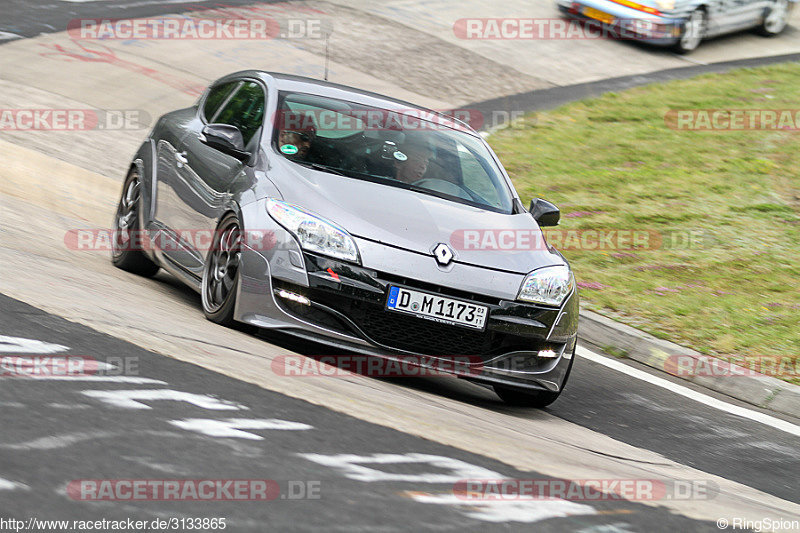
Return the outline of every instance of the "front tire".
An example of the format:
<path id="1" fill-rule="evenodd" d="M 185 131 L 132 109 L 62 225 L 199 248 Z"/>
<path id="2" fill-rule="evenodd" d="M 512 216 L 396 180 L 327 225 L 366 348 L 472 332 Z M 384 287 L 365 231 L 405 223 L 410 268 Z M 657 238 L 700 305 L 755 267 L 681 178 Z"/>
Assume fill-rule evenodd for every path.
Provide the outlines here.
<path id="1" fill-rule="evenodd" d="M 701 9 L 697 9 L 690 15 L 685 24 L 679 40 L 674 46 L 675 53 L 683 54 L 687 54 L 697 49 L 702 41 L 706 33 L 707 23 L 707 15 L 705 11 Z"/>
<path id="2" fill-rule="evenodd" d="M 788 24 L 790 9 L 789 4 L 789 0 L 775 0 L 768 10 L 761 25 L 757 28 L 757 32 L 761 35 L 767 37 L 773 37 L 778 35 L 783 32 Z"/>
<path id="3" fill-rule="evenodd" d="M 549 406 L 557 400 L 563 391 L 568 381 L 575 358 L 575 348 L 573 352 L 565 377 L 558 392 L 551 391 L 522 389 L 493 384 L 493 388 L 498 396 L 506 403 L 512 406 L 534 408 L 543 408 Z"/>
<path id="4" fill-rule="evenodd" d="M 112 263 L 119 268 L 146 277 L 152 277 L 158 272 L 159 268 L 141 249 L 142 235 L 139 225 L 139 214 L 141 206 L 141 178 L 136 168 L 130 170 L 124 184 L 122 193 L 114 220 L 114 232 L 112 236 Z"/>
<path id="5" fill-rule="evenodd" d="M 241 258 L 241 247 L 242 233 L 238 218 L 234 213 L 225 216 L 219 224 L 214 236 L 213 243 L 207 257 L 203 272 L 201 292 L 203 310 L 207 319 L 211 321 L 227 327 L 234 327 L 238 324 L 234 319 L 234 314 L 239 277 L 239 269 Z"/>

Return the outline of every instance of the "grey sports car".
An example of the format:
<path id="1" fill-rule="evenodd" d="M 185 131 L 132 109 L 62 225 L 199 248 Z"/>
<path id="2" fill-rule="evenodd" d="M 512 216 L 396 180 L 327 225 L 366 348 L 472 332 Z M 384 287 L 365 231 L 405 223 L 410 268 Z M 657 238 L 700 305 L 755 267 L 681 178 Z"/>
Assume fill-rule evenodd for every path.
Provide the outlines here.
<path id="1" fill-rule="evenodd" d="M 687 53 L 696 49 L 703 39 L 752 28 L 756 28 L 763 35 L 768 37 L 780 34 L 786 28 L 790 14 L 798 0 L 555 0 L 560 11 L 570 17 L 596 21 L 616 29 L 616 35 L 625 38 L 639 40 L 653 44 L 671 46 L 679 53 Z"/>
<path id="2" fill-rule="evenodd" d="M 544 240 L 539 226 L 558 225 L 560 211 L 550 203 L 536 198 L 526 210 L 496 155 L 474 129 L 450 116 L 365 91 L 301 77 L 258 71 L 244 71 L 216 80 L 194 106 L 161 116 L 130 166 L 116 214 L 112 261 L 119 268 L 151 277 L 162 267 L 199 292 L 206 317 L 218 324 L 276 329 L 363 355 L 415 363 L 490 385 L 507 402 L 541 407 L 552 403 L 563 390 L 574 360 L 578 318 L 578 297 L 572 272 L 565 258 Z"/>

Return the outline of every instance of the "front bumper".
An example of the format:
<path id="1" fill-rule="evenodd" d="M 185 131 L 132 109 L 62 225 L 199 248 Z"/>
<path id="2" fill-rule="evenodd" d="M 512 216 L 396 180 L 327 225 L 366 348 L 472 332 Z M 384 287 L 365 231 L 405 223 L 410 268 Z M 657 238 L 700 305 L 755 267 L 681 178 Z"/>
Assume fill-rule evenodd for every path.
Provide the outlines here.
<path id="1" fill-rule="evenodd" d="M 687 17 L 681 14 L 663 14 L 659 16 L 650 14 L 607 0 L 557 0 L 557 5 L 562 14 L 570 18 L 602 24 L 598 20 L 586 15 L 586 9 L 593 9 L 611 16 L 615 19 L 612 23 L 602 23 L 603 28 L 608 30 L 608 37 L 623 40 L 633 40 L 661 46 L 670 46 L 678 42 L 682 33 Z"/>
<path id="2" fill-rule="evenodd" d="M 406 361 L 409 355 L 424 355 L 429 357 L 415 359 L 434 369 L 457 374 L 473 381 L 539 390 L 558 391 L 563 385 L 576 343 L 578 310 L 578 296 L 573 292 L 559 309 L 502 299 L 495 296 L 457 290 L 306 253 L 302 254 L 305 276 L 285 276 L 280 268 L 270 268 L 271 263 L 258 252 L 245 248 L 243 253 L 237 319 L 264 328 L 278 329 L 300 337 L 318 341 L 352 352 Z M 487 306 L 489 310 L 485 331 L 478 331 L 385 310 L 388 291 L 391 285 L 426 291 Z M 464 372 L 452 372 L 454 360 L 462 361 L 469 357 L 469 368 L 460 367 Z M 303 296 L 308 302 L 301 303 L 281 296 L 281 291 Z M 539 357 L 541 350 L 553 350 L 555 357 Z"/>

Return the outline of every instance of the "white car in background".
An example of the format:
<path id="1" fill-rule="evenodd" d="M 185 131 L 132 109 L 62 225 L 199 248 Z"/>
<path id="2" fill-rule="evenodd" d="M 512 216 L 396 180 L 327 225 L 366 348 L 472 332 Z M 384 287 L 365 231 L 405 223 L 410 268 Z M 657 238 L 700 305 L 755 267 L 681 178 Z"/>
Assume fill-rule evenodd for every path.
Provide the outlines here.
<path id="1" fill-rule="evenodd" d="M 797 0 L 580 0 L 555 0 L 560 11 L 571 18 L 596 21 L 611 29 L 619 38 L 638 40 L 652 44 L 673 47 L 678 53 L 687 53 L 696 49 L 703 39 L 748 29 L 755 28 L 764 36 L 775 36 L 783 32 L 787 25 L 792 10 Z"/>

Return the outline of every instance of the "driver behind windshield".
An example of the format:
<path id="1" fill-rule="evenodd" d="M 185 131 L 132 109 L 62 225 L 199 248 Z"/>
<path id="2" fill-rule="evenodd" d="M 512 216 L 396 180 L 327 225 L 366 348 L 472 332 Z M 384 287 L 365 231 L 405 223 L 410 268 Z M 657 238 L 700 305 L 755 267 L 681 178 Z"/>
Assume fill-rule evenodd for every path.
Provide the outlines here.
<path id="1" fill-rule="evenodd" d="M 418 143 L 407 143 L 401 145 L 394 153 L 394 164 L 395 178 L 400 181 L 407 184 L 412 184 L 421 180 L 427 171 L 429 163 L 435 154 L 432 148 L 426 144 Z"/>

